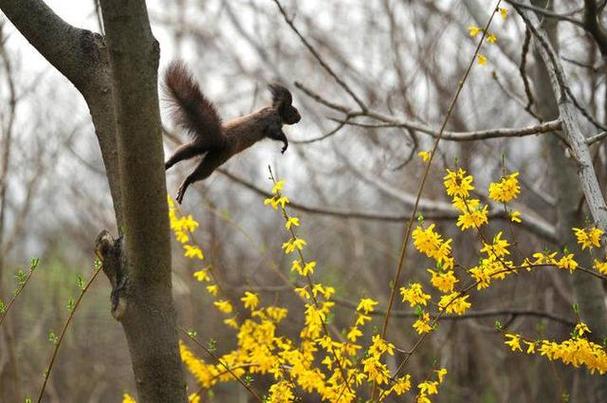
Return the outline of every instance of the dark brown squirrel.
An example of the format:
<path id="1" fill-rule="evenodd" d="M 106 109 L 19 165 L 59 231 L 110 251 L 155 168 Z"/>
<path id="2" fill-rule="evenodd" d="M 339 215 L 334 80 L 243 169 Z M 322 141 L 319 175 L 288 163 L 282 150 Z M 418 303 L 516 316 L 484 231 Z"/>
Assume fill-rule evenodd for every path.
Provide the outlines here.
<path id="1" fill-rule="evenodd" d="M 208 178 L 212 172 L 233 156 L 265 138 L 284 142 L 281 152 L 285 152 L 288 146 L 288 140 L 282 129 L 283 124 L 291 125 L 300 121 L 301 117 L 297 109 L 292 106 L 292 96 L 288 89 L 278 84 L 270 84 L 269 89 L 272 96 L 272 104 L 247 115 L 235 118 L 223 123 L 214 105 L 202 93 L 198 84 L 183 62 L 173 61 L 165 71 L 163 88 L 173 121 L 190 135 L 193 141 L 179 147 L 164 165 L 167 170 L 177 162 L 207 153 L 196 168 L 180 185 L 176 199 L 180 205 L 189 184 Z"/>

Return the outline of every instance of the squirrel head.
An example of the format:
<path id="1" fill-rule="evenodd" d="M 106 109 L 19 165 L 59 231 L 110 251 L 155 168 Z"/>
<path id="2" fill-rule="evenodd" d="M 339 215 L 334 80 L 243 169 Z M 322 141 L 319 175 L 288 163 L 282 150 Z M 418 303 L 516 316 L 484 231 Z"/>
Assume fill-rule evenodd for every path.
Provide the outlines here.
<path id="1" fill-rule="evenodd" d="M 289 90 L 280 84 L 274 83 L 269 85 L 269 89 L 272 95 L 272 107 L 277 110 L 281 118 L 283 124 L 291 125 L 300 122 L 301 117 L 297 109 L 292 104 L 292 96 Z"/>

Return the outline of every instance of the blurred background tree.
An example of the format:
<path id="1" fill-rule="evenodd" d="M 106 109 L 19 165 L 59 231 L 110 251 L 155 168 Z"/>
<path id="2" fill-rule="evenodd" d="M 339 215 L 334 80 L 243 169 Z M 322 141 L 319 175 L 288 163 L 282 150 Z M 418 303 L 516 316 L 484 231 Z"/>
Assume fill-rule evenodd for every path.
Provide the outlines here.
<path id="1" fill-rule="evenodd" d="M 423 128 L 438 128 L 476 43 L 467 27 L 484 25 L 492 5 L 479 0 L 395 1 L 285 1 L 283 5 L 299 31 L 319 56 L 362 102 L 364 109 L 326 70 L 293 31 L 272 1 L 256 0 L 156 1 L 148 1 L 152 28 L 161 48 L 160 69 L 174 58 L 183 58 L 191 66 L 206 95 L 215 102 L 225 118 L 245 114 L 267 101 L 266 82 L 279 79 L 290 86 L 304 120 L 286 131 L 292 144 L 284 156 L 273 142 L 262 143 L 230 162 L 206 181 L 193 186 L 182 208 L 199 218 L 207 260 L 221 276 L 222 287 L 236 296 L 250 289 L 279 304 L 298 307 L 277 271 L 289 275 L 290 262 L 280 252 L 280 219 L 262 206 L 268 191 L 267 164 L 288 181 L 287 193 L 305 224 L 303 230 L 318 263 L 320 280 L 336 286 L 339 318 L 347 318 L 358 298 L 368 295 L 384 303 L 398 258 L 402 226 L 412 208 L 423 164 L 415 154 L 429 149 L 434 137 Z M 12 275 L 30 256 L 40 256 L 41 267 L 0 332 L 0 401 L 17 401 L 35 393 L 51 347 L 46 341 L 48 330 L 57 330 L 66 318 L 65 302 L 77 292 L 75 276 L 88 274 L 95 237 L 101 228 L 115 228 L 111 197 L 87 108 L 72 86 L 31 49 L 6 19 L 0 14 L 0 293 L 3 299 L 15 288 Z M 441 187 L 444 168 L 460 165 L 475 175 L 479 190 L 506 171 L 519 171 L 523 189 L 518 201 L 524 222 L 516 228 L 516 243 L 521 255 L 546 247 L 552 249 L 576 245 L 570 228 L 590 219 L 574 163 L 559 132 L 550 130 L 529 136 L 476 136 L 464 134 L 499 128 L 521 128 L 554 121 L 559 112 L 542 59 L 525 38 L 533 36 L 509 3 L 509 17 L 492 25 L 498 42 L 484 49 L 487 65 L 476 66 L 463 91 L 447 130 L 455 133 L 442 139 L 421 204 L 421 214 L 455 240 L 458 261 L 476 264 L 477 255 L 464 253 L 474 238 L 457 230 L 449 220 L 455 217 Z M 494 327 L 496 319 L 512 330 L 559 338 L 567 337 L 576 318 L 571 305 L 578 303 L 594 329 L 605 329 L 604 285 L 599 280 L 553 271 L 540 271 L 507 280 L 472 298 L 478 314 L 441 322 L 440 329 L 410 362 L 411 372 L 423 371 L 436 362 L 450 371 L 439 401 L 555 401 L 569 394 L 573 401 L 602 401 L 588 392 L 598 386 L 581 371 L 542 360 L 509 354 Z M 81 307 L 47 388 L 47 401 L 117 401 L 124 391 L 135 391 L 126 343 L 108 308 L 108 284 L 99 280 Z M 553 1 L 553 9 L 538 14 L 564 64 L 573 96 L 596 122 L 605 122 L 607 111 L 604 54 L 600 28 L 604 1 Z M 197 330 L 202 340 L 217 340 L 218 351 L 228 351 L 236 342 L 191 277 L 191 263 L 176 255 L 173 260 L 173 286 L 180 323 Z M 56 0 L 47 3 L 69 23 L 103 33 L 98 3 L 92 1 L 69 7 Z M 406 347 L 416 339 L 410 327 L 416 316 L 401 304 L 389 330 L 392 343 Z M 402 282 L 427 281 L 427 263 L 418 255 L 410 252 Z M 607 152 L 603 141 L 595 141 L 590 148 L 600 184 L 604 187 Z M 215 401 L 246 400 L 246 391 L 221 385 L 215 389 Z M 194 163 L 187 163 L 168 173 L 168 189 L 171 196 Z M 165 126 L 165 155 L 186 138 Z M 582 131 L 588 138 L 604 130 L 582 119 Z M 286 328 L 297 330 L 303 317 L 289 316 Z M 492 228 L 508 226 L 506 216 Z M 187 379 L 191 390 L 197 390 L 193 379 Z"/>

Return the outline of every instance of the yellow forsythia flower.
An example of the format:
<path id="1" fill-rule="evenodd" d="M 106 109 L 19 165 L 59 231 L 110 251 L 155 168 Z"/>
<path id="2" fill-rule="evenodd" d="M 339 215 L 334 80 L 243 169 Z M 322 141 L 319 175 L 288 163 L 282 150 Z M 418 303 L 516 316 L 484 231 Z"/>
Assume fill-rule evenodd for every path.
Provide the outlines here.
<path id="1" fill-rule="evenodd" d="M 602 274 L 607 274 L 607 262 L 601 262 L 595 259 L 593 264 L 593 268 Z"/>
<path id="2" fill-rule="evenodd" d="M 280 322 L 281 321 L 287 316 L 288 312 L 286 308 L 271 306 L 265 309 L 269 317 L 276 322 Z"/>
<path id="3" fill-rule="evenodd" d="M 581 337 L 585 334 L 583 333 L 591 333 L 590 329 L 589 328 L 585 323 L 581 322 L 575 326 L 574 333 L 577 336 Z"/>
<path id="4" fill-rule="evenodd" d="M 484 247 L 481 250 L 482 253 L 486 253 L 490 257 L 502 257 L 510 254 L 507 247 L 511 246 L 507 240 L 501 239 L 502 231 L 500 231 L 494 236 L 492 244 L 487 244 L 483 242 Z"/>
<path id="5" fill-rule="evenodd" d="M 231 302 L 226 300 L 222 300 L 218 301 L 215 301 L 214 304 L 217 308 L 217 309 L 223 313 L 229 314 L 229 313 L 233 312 L 233 308 Z"/>
<path id="6" fill-rule="evenodd" d="M 405 393 L 411 389 L 411 375 L 407 374 L 407 375 L 397 378 L 392 388 L 392 390 L 395 394 L 400 396 L 401 395 Z"/>
<path id="7" fill-rule="evenodd" d="M 505 341 L 505 344 L 509 346 L 512 350 L 513 351 L 522 351 L 522 349 L 520 343 L 521 339 L 520 336 L 521 335 L 508 333 L 504 336 L 510 340 Z"/>
<path id="8" fill-rule="evenodd" d="M 184 256 L 192 259 L 196 259 L 203 260 L 204 256 L 202 250 L 197 246 L 193 245 L 189 245 L 185 244 L 187 245 L 182 245 L 185 250 Z"/>
<path id="9" fill-rule="evenodd" d="M 477 63 L 480 65 L 486 65 L 487 63 L 487 57 L 481 54 L 478 54 L 477 59 Z"/>
<path id="10" fill-rule="evenodd" d="M 509 215 L 512 222 L 521 223 L 522 221 L 521 216 L 521 212 L 517 210 L 513 210 Z"/>
<path id="11" fill-rule="evenodd" d="M 417 283 L 413 283 L 407 288 L 401 286 L 400 293 L 401 293 L 403 302 L 408 302 L 412 308 L 418 305 L 422 305 L 426 306 L 428 301 L 432 297 L 424 292 L 421 284 Z"/>
<path id="12" fill-rule="evenodd" d="M 130 394 L 126 393 L 124 393 L 122 403 L 136 403 L 136 401 Z"/>
<path id="13" fill-rule="evenodd" d="M 464 313 L 471 305 L 467 300 L 469 297 L 469 295 L 463 295 L 457 292 L 450 293 L 452 294 L 445 295 L 440 298 L 439 305 L 439 310 L 446 310 L 446 312 L 450 314 L 454 313 L 460 315 Z"/>
<path id="14" fill-rule="evenodd" d="M 479 203 L 479 206 L 475 208 L 467 208 L 458 218 L 456 225 L 462 231 L 469 229 L 476 229 L 483 225 L 488 223 L 488 206 L 486 205 L 481 207 Z"/>
<path id="15" fill-rule="evenodd" d="M 276 200 L 276 204 L 281 206 L 283 208 L 289 203 L 289 199 L 285 196 L 282 196 L 277 199 Z"/>
<path id="16" fill-rule="evenodd" d="M 607 354 L 603 346 L 592 342 L 582 337 L 577 337 L 566 340 L 560 343 L 547 340 L 542 340 L 539 350 L 540 354 L 550 360 L 559 360 L 566 364 L 573 365 L 576 367 L 583 365 L 587 367 L 592 375 L 597 372 L 603 376 L 607 371 Z"/>
<path id="17" fill-rule="evenodd" d="M 426 381 L 419 384 L 418 383 L 418 387 L 420 390 L 420 394 L 424 395 L 428 394 L 429 395 L 438 394 L 438 382 L 436 381 Z"/>
<path id="18" fill-rule="evenodd" d="M 294 252 L 297 250 L 301 251 L 303 248 L 307 243 L 304 239 L 300 238 L 293 238 L 291 239 L 285 243 L 283 243 L 282 248 L 285 252 L 287 254 Z"/>
<path id="19" fill-rule="evenodd" d="M 233 318 L 224 319 L 223 323 L 232 328 L 237 329 L 239 328 L 238 323 L 236 319 L 236 317 L 231 317 Z"/>
<path id="20" fill-rule="evenodd" d="M 387 383 L 390 378 L 390 374 L 389 370 L 386 365 L 380 362 L 378 357 L 372 355 L 362 361 L 363 365 L 363 370 L 367 377 L 369 381 L 374 382 L 380 385 L 384 383 Z"/>
<path id="21" fill-rule="evenodd" d="M 283 189 L 285 184 L 284 180 L 278 180 L 274 185 L 272 189 L 272 194 L 277 194 Z"/>
<path id="22" fill-rule="evenodd" d="M 211 279 L 208 273 L 208 271 L 207 269 L 203 269 L 193 273 L 193 275 L 196 279 L 197 281 L 201 282 L 206 281 L 210 281 Z"/>
<path id="23" fill-rule="evenodd" d="M 288 381 L 283 380 L 271 386 L 269 391 L 270 395 L 268 401 L 270 403 L 287 403 L 295 401 L 295 396 L 293 393 L 291 385 Z"/>
<path id="24" fill-rule="evenodd" d="M 556 265 L 558 268 L 567 269 L 571 272 L 573 272 L 578 267 L 578 263 L 574 260 L 574 254 L 566 254 L 568 255 L 564 255 L 561 259 L 556 262 Z"/>
<path id="25" fill-rule="evenodd" d="M 581 229 L 579 228 L 573 228 L 573 231 L 577 239 L 578 244 L 582 245 L 582 250 L 587 248 L 600 247 L 601 236 L 605 233 L 600 229 L 593 226 L 593 227 Z"/>
<path id="26" fill-rule="evenodd" d="M 445 375 L 448 373 L 447 369 L 443 368 L 434 371 L 438 374 L 437 375 L 439 384 L 440 382 L 441 384 L 444 380 Z"/>
<path id="27" fill-rule="evenodd" d="M 520 192 L 520 186 L 517 178 L 520 172 L 514 172 L 509 175 L 503 177 L 497 182 L 491 183 L 489 187 L 489 197 L 493 200 L 505 203 L 509 202 L 517 197 Z"/>
<path id="28" fill-rule="evenodd" d="M 361 311 L 365 313 L 366 314 L 368 314 L 374 311 L 374 307 L 378 304 L 378 302 L 372 299 L 368 298 L 364 298 L 362 299 L 361 299 L 356 309 L 356 310 L 360 312 Z"/>
<path id="29" fill-rule="evenodd" d="M 499 12 L 503 20 L 507 20 L 506 19 L 508 15 L 508 10 L 506 8 L 500 7 L 499 10 Z"/>
<path id="30" fill-rule="evenodd" d="M 444 272 L 436 272 L 430 269 L 427 270 L 431 275 L 431 284 L 442 292 L 446 293 L 448 292 L 452 292 L 455 284 L 460 281 L 455 277 L 453 270 L 449 270 Z"/>
<path id="31" fill-rule="evenodd" d="M 347 334 L 346 338 L 353 343 L 356 342 L 359 337 L 362 336 L 362 332 L 355 326 L 351 328 Z"/>
<path id="32" fill-rule="evenodd" d="M 245 291 L 245 295 L 240 299 L 242 301 L 245 308 L 254 309 L 258 306 L 260 301 L 258 295 L 254 293 L 248 292 L 250 291 Z"/>
<path id="33" fill-rule="evenodd" d="M 418 225 L 412 234 L 414 245 L 416 249 L 427 256 L 436 260 L 436 262 L 440 264 L 445 263 L 445 267 L 447 262 L 452 266 L 453 263 L 450 257 L 451 251 L 451 239 L 444 241 L 443 240 L 441 235 L 434 231 L 435 224 L 431 224 L 426 230 L 419 226 Z"/>
<path id="34" fill-rule="evenodd" d="M 427 162 L 430 160 L 431 156 L 431 152 L 425 151 L 419 151 L 417 155 L 421 158 L 423 162 Z"/>
<path id="35" fill-rule="evenodd" d="M 423 313 L 421 317 L 415 322 L 414 321 L 413 327 L 416 331 L 418 334 L 422 334 L 430 332 L 432 330 L 432 326 L 430 324 L 430 318 L 428 313 Z"/>
<path id="36" fill-rule="evenodd" d="M 444 178 L 444 186 L 448 195 L 452 197 L 456 196 L 466 198 L 469 196 L 469 191 L 474 190 L 474 186 L 472 185 L 473 179 L 472 175 L 467 175 L 466 171 L 460 168 L 456 171 L 452 171 L 447 168 L 447 174 Z"/>
<path id="37" fill-rule="evenodd" d="M 287 221 L 285 223 L 285 227 L 287 230 L 291 229 L 292 226 L 298 226 L 300 225 L 300 221 L 299 218 L 295 217 L 288 217 Z"/>
<path id="38" fill-rule="evenodd" d="M 299 287 L 294 289 L 294 290 L 301 298 L 305 299 L 309 299 L 310 297 L 310 295 L 306 287 Z"/>
<path id="39" fill-rule="evenodd" d="M 301 275 L 306 276 L 313 274 L 317 263 L 315 262 L 317 261 L 311 261 L 307 263 L 306 263 L 303 268 L 301 274 Z"/>
<path id="40" fill-rule="evenodd" d="M 266 198 L 264 201 L 264 205 L 271 205 L 272 208 L 276 210 L 280 205 L 283 209 L 289 202 L 289 199 L 285 196 L 279 196 L 277 195 L 270 198 Z"/>
<path id="41" fill-rule="evenodd" d="M 535 353 L 536 342 L 532 342 L 524 341 L 524 342 L 527 346 L 526 354 L 531 354 Z"/>
<path id="42" fill-rule="evenodd" d="M 219 289 L 218 285 L 214 284 L 213 284 L 206 286 L 207 291 L 213 296 L 217 296 Z"/>
<path id="43" fill-rule="evenodd" d="M 475 37 L 480 33 L 483 31 L 482 28 L 479 27 L 474 25 L 472 25 L 468 27 L 468 32 L 471 37 Z"/>
<path id="44" fill-rule="evenodd" d="M 357 317 L 355 324 L 357 326 L 362 326 L 364 325 L 371 320 L 371 317 L 367 315 L 362 314 L 358 314 Z"/>

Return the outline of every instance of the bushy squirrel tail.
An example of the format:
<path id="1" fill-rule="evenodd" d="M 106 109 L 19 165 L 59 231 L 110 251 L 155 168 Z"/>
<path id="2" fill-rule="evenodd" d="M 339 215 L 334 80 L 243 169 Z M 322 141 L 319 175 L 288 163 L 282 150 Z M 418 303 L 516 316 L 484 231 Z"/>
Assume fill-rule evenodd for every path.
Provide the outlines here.
<path id="1" fill-rule="evenodd" d="M 164 98 L 168 105 L 173 122 L 188 132 L 195 142 L 210 145 L 220 145 L 223 141 L 222 122 L 214 104 L 203 95 L 197 83 L 184 63 L 180 61 L 173 61 L 164 72 L 163 88 Z"/>

